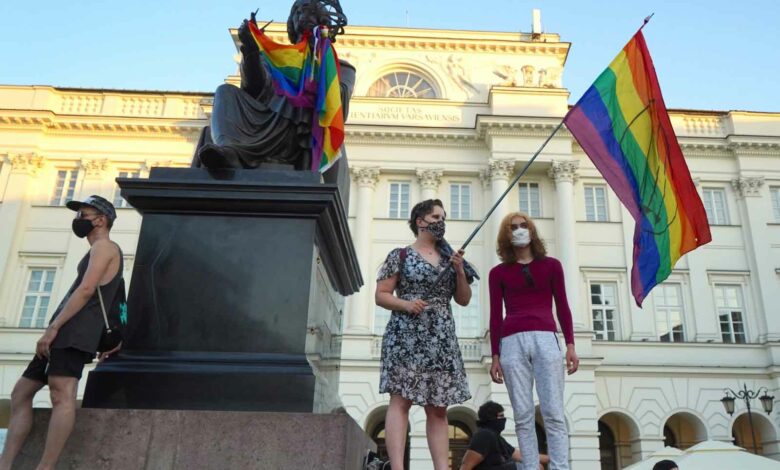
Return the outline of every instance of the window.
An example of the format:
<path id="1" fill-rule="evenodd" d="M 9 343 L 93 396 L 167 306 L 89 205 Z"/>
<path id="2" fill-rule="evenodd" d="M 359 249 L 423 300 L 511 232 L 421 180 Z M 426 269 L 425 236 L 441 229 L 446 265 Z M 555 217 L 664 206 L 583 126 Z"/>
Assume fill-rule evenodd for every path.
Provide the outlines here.
<path id="1" fill-rule="evenodd" d="M 34 328 L 40 328 L 44 327 L 47 315 L 56 270 L 53 268 L 30 268 L 29 275 L 29 279 L 25 295 L 19 327 Z"/>
<path id="2" fill-rule="evenodd" d="M 479 303 L 479 284 L 476 280 L 471 284 L 472 296 L 468 306 L 463 307 L 452 301 L 452 311 L 456 327 L 456 333 L 458 337 L 465 337 L 474 338 L 480 336 L 481 319 L 481 315 Z"/>
<path id="3" fill-rule="evenodd" d="M 130 207 L 126 200 L 122 197 L 120 193 L 120 189 L 118 185 L 115 186 L 113 201 L 113 205 L 117 208 L 121 208 Z M 119 178 L 140 178 L 140 171 L 120 171 L 117 176 Z"/>
<path id="4" fill-rule="evenodd" d="M 410 209 L 409 205 L 410 183 L 406 182 L 391 182 L 390 185 L 389 218 L 397 218 L 404 219 L 408 217 Z"/>
<path id="5" fill-rule="evenodd" d="M 454 219 L 471 219 L 471 189 L 470 191 L 471 185 L 467 183 L 454 183 L 450 185 L 450 194 L 451 198 L 450 207 L 449 218 Z"/>
<path id="6" fill-rule="evenodd" d="M 519 183 L 519 210 L 526 213 L 532 217 L 541 217 L 541 210 L 539 188 L 538 183 Z"/>
<path id="7" fill-rule="evenodd" d="M 432 99 L 437 98 L 437 94 L 431 82 L 425 78 L 412 72 L 399 71 L 387 74 L 376 81 L 368 90 L 368 96 L 376 97 L 399 98 L 419 98 Z"/>
<path id="8" fill-rule="evenodd" d="M 715 285 L 716 306 L 718 314 L 722 339 L 723 343 L 746 343 L 745 320 L 745 312 L 741 289 L 740 285 Z"/>
<path id="9" fill-rule="evenodd" d="M 683 304 L 680 284 L 671 283 L 658 285 L 654 291 L 656 310 L 656 322 L 657 334 L 661 342 L 680 342 L 684 341 L 683 310 Z"/>
<path id="10" fill-rule="evenodd" d="M 448 468 L 452 470 L 459 470 L 464 456 L 469 447 L 472 435 L 468 426 L 464 423 L 457 421 L 451 421 L 448 426 L 449 448 L 449 457 Z"/>
<path id="11" fill-rule="evenodd" d="M 723 189 L 713 188 L 704 188 L 703 191 L 705 210 L 710 224 L 715 225 L 728 225 L 729 223 L 728 213 L 726 205 L 725 191 Z"/>
<path id="12" fill-rule="evenodd" d="M 50 206 L 62 206 L 68 201 L 73 199 L 78 175 L 78 170 L 73 169 L 71 170 L 58 170 L 55 186 L 50 201 Z"/>
<path id="13" fill-rule="evenodd" d="M 594 338 L 598 340 L 616 340 L 617 297 L 616 292 L 616 284 L 612 283 L 594 283 L 590 285 L 591 299 L 591 306 L 593 322 Z"/>
<path id="14" fill-rule="evenodd" d="M 589 221 L 603 222 L 608 221 L 607 214 L 606 190 L 605 186 L 593 185 L 585 185 L 586 220 Z"/>
<path id="15" fill-rule="evenodd" d="M 770 191 L 772 202 L 774 222 L 780 222 L 780 187 L 771 187 Z"/>

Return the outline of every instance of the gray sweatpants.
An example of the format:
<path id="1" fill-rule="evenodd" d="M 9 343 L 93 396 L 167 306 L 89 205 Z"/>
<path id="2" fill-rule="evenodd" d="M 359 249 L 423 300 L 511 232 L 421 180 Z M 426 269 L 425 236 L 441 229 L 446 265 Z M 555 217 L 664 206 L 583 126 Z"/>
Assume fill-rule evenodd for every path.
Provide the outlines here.
<path id="1" fill-rule="evenodd" d="M 535 429 L 535 410 L 533 398 L 533 387 L 536 380 L 536 388 L 547 437 L 548 451 L 550 458 L 549 470 L 569 469 L 568 456 L 569 452 L 568 435 L 564 414 L 563 394 L 564 388 L 564 374 L 563 353 L 555 333 L 546 331 L 518 332 L 502 339 L 500 346 L 500 362 L 513 410 L 519 447 L 522 455 L 522 470 L 537 470 L 539 463 L 538 445 Z"/>

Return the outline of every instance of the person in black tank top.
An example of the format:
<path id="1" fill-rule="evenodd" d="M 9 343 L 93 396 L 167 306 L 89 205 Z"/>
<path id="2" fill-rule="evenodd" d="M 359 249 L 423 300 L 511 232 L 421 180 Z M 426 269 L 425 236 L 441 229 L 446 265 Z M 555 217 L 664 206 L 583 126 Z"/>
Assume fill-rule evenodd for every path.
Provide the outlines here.
<path id="1" fill-rule="evenodd" d="M 111 305 L 121 285 L 123 268 L 122 252 L 118 245 L 110 240 L 109 233 L 117 214 L 112 204 L 102 197 L 93 195 L 83 201 L 69 201 L 66 206 L 77 213 L 72 225 L 74 234 L 89 241 L 90 249 L 78 265 L 77 277 L 53 315 L 48 327 L 36 345 L 36 354 L 13 389 L 11 397 L 11 414 L 4 448 L 0 460 L 0 470 L 10 470 L 32 426 L 32 404 L 35 394 L 46 385 L 50 388 L 52 411 L 44 450 L 38 469 L 53 469 L 74 425 L 78 381 L 81 377 L 84 365 L 93 362 L 104 326 L 97 288 L 102 295 L 106 305 Z M 102 353 L 100 359 L 114 352 Z"/>

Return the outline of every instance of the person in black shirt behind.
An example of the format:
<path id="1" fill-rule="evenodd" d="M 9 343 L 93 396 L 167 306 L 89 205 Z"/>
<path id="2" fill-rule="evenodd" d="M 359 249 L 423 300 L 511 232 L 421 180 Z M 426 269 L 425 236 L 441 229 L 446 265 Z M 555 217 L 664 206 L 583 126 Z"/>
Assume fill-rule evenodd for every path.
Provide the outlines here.
<path id="1" fill-rule="evenodd" d="M 460 470 L 515 470 L 517 466 L 516 462 L 520 462 L 522 458 L 520 451 L 511 446 L 500 434 L 504 429 L 506 422 L 504 415 L 504 408 L 496 402 L 489 401 L 480 406 L 478 413 L 478 431 L 473 435 L 468 449 L 464 456 Z M 543 465 L 550 460 L 547 455 L 540 454 L 540 463 L 539 468 L 544 469 Z"/>

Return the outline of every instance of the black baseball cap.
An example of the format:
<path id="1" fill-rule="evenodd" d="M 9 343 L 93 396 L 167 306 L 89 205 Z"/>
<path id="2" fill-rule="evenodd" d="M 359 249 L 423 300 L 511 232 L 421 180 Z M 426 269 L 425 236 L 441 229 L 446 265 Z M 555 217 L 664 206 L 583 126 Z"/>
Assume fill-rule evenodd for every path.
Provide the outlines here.
<path id="1" fill-rule="evenodd" d="M 91 195 L 83 201 L 70 200 L 66 203 L 66 207 L 74 211 L 79 211 L 82 207 L 87 206 L 96 210 L 113 222 L 116 218 L 116 211 L 112 203 L 100 196 L 96 195 Z"/>

